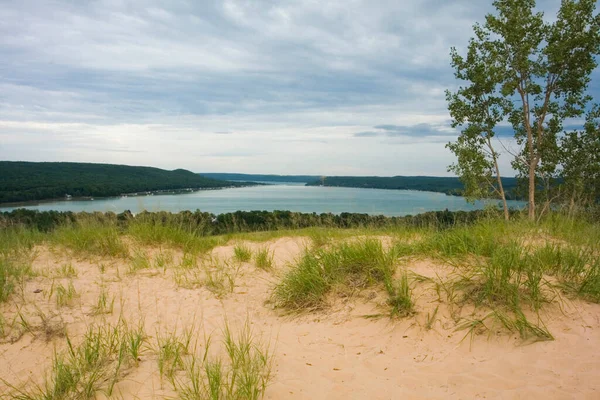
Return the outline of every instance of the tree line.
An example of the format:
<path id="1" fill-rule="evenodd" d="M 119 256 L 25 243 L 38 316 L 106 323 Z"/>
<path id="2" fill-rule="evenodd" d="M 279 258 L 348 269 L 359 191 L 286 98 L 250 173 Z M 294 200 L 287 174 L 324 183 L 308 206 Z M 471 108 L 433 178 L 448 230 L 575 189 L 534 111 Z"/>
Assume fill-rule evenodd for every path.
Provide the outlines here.
<path id="1" fill-rule="evenodd" d="M 334 214 L 330 213 L 303 213 L 287 211 L 240 211 L 216 215 L 200 211 L 185 211 L 177 213 L 163 212 L 144 212 L 134 215 L 128 211 L 118 214 L 110 212 L 81 213 L 17 209 L 9 212 L 0 212 L 0 228 L 6 228 L 10 226 L 21 226 L 36 229 L 43 232 L 49 232 L 60 226 L 91 220 L 102 223 L 115 224 L 124 229 L 133 224 L 139 223 L 170 227 L 181 229 L 199 236 L 205 236 L 244 232 L 269 231 L 284 229 L 298 229 L 312 227 L 335 228 L 380 228 L 401 226 L 442 228 L 462 224 L 467 224 L 498 214 L 493 210 L 457 211 L 438 211 L 400 217 L 388 217 L 381 215 L 376 216 L 367 214 L 351 213 Z M 519 212 L 511 209 L 511 213 Z"/>
<path id="2" fill-rule="evenodd" d="M 368 177 L 334 176 L 330 177 L 324 177 L 320 180 L 309 182 L 306 186 L 317 186 L 321 185 L 326 186 L 383 189 L 402 190 L 412 190 L 427 191 L 443 193 L 450 195 L 463 195 L 465 188 L 463 182 L 457 177 L 406 176 L 384 177 L 372 176 Z M 520 195 L 517 189 L 517 178 L 503 177 L 502 180 L 507 189 L 506 193 L 507 199 L 519 199 Z M 491 193 L 489 197 L 493 197 Z"/>

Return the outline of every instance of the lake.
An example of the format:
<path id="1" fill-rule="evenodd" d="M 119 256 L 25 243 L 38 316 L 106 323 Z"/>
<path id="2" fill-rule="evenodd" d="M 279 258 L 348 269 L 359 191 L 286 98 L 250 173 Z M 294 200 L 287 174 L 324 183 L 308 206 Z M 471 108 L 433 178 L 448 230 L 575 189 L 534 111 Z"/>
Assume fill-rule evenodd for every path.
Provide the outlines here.
<path id="1" fill-rule="evenodd" d="M 238 211 L 267 210 L 287 210 L 299 212 L 334 213 L 348 212 L 392 216 L 400 216 L 447 209 L 453 211 L 462 210 L 466 211 L 483 208 L 486 203 L 479 201 L 473 204 L 469 203 L 462 197 L 445 195 L 440 193 L 417 191 L 303 186 L 303 184 L 276 184 L 271 185 L 215 190 L 203 190 L 191 193 L 172 195 L 160 195 L 83 200 L 55 201 L 37 203 L 20 206 L 0 207 L 0 211 L 8 211 L 18 208 L 24 208 L 42 211 L 54 210 L 79 212 L 110 211 L 117 213 L 129 210 L 134 213 L 144 211 L 164 211 L 177 212 L 185 210 L 199 210 L 216 214 Z M 509 201 L 509 207 L 523 207 L 524 203 L 517 201 Z M 495 204 L 499 202 L 490 200 L 486 202 Z"/>

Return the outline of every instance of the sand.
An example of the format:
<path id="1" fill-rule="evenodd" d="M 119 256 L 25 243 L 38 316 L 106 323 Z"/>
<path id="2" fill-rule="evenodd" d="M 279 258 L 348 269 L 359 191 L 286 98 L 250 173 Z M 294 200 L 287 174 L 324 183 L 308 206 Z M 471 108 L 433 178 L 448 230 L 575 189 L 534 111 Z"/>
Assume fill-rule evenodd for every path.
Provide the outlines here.
<path id="1" fill-rule="evenodd" d="M 240 264 L 233 292 L 220 298 L 205 287 L 187 289 L 177 286 L 171 268 L 146 270 L 127 275 L 128 261 L 112 259 L 79 259 L 64 251 L 37 247 L 33 268 L 47 275 L 34 278 L 25 285 L 24 296 L 0 306 L 5 319 L 19 311 L 30 316 L 34 324 L 42 324 L 34 316 L 39 309 L 56 323 L 64 323 L 71 338 L 80 337 L 89 325 L 104 320 L 115 322 L 120 313 L 130 322 L 143 321 L 151 343 L 157 332 L 180 331 L 192 326 L 200 332 L 219 336 L 225 319 L 234 327 L 249 321 L 255 334 L 274 349 L 273 379 L 265 394 L 266 399 L 488 399 L 600 399 L 600 305 L 564 299 L 561 307 L 549 305 L 542 310 L 542 317 L 556 340 L 529 344 L 512 334 L 501 331 L 471 337 L 458 330 L 447 305 L 438 303 L 435 293 L 427 282 L 415 284 L 416 314 L 405 319 L 369 318 L 363 316 L 382 312 L 383 293 L 371 288 L 344 298 L 332 296 L 330 307 L 325 310 L 297 316 L 284 315 L 268 302 L 272 288 L 278 278 L 303 251 L 307 239 L 297 238 L 282 238 L 263 244 L 248 243 L 254 249 L 266 246 L 275 254 L 275 269 L 271 272 L 260 271 L 251 263 Z M 10 383 L 42 382 L 55 350 L 65 349 L 64 337 L 50 337 L 48 341 L 43 333 L 6 337 L 0 344 L 0 376 Z M 139 367 L 133 369 L 114 389 L 119 398 L 153 399 L 176 396 L 171 387 L 158 374 L 156 357 L 149 349 L 142 354 Z M 49 277 L 64 264 L 71 264 L 79 275 L 71 280 L 79 295 L 72 306 L 58 308 L 53 300 L 47 298 L 53 281 Z M 406 261 L 407 269 L 428 277 L 445 276 L 451 271 L 451 267 L 425 259 Z M 97 301 L 102 286 L 116 297 L 113 315 L 92 316 L 92 307 Z M 212 256 L 226 261 L 234 255 L 233 245 L 215 248 Z M 427 326 L 427 317 L 439 305 L 439 312 L 430 330 Z M 180 261 L 180 251 L 169 250 L 174 265 Z M 147 248 L 147 253 L 153 257 L 166 250 Z M 7 387 L 0 380 L 0 393 L 7 393 Z M 56 278 L 56 282 L 68 282 L 70 278 Z"/>

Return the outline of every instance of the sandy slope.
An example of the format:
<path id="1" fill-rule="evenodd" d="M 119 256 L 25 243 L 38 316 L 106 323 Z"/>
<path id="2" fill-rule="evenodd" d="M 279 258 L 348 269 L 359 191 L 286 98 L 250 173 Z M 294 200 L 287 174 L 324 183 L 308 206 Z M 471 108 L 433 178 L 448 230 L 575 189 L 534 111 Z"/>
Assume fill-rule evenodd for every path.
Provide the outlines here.
<path id="1" fill-rule="evenodd" d="M 434 291 L 425 283 L 417 284 L 414 291 L 417 302 L 417 314 L 404 320 L 366 319 L 364 315 L 381 312 L 380 303 L 386 301 L 381 292 L 370 290 L 343 299 L 333 298 L 329 311 L 293 317 L 282 315 L 267 303 L 272 286 L 289 262 L 299 255 L 306 243 L 300 238 L 283 238 L 265 244 L 275 253 L 276 272 L 268 273 L 257 269 L 251 264 L 242 264 L 233 293 L 220 299 L 205 288 L 185 289 L 177 286 L 170 270 L 141 271 L 133 275 L 126 275 L 126 262 L 117 260 L 78 260 L 62 252 L 39 248 L 33 268 L 47 273 L 69 262 L 79 273 L 72 281 L 80 296 L 73 307 L 58 308 L 46 297 L 53 280 L 41 276 L 27 283 L 24 298 L 2 306 L 4 317 L 15 314 L 18 302 L 21 311 L 35 318 L 36 308 L 48 315 L 61 313 L 55 319 L 64 321 L 71 336 L 81 335 L 89 324 L 106 318 L 114 322 L 121 312 L 128 321 L 143 320 L 151 342 L 155 333 L 195 326 L 201 335 L 211 333 L 219 336 L 225 317 L 234 327 L 250 319 L 254 331 L 275 348 L 274 377 L 265 397 L 271 399 L 480 399 L 596 399 L 600 398 L 600 305 L 565 300 L 562 311 L 556 306 L 547 306 L 542 317 L 557 340 L 523 345 L 519 339 L 504 332 L 465 338 L 465 331 L 456 331 L 447 306 L 441 305 L 432 330 L 425 329 L 427 316 L 438 304 Z M 41 381 L 55 349 L 64 348 L 64 338 L 54 337 L 47 341 L 41 336 L 25 335 L 13 343 L 5 341 L 0 344 L 0 376 L 10 382 Z M 146 350 L 139 366 L 117 385 L 117 392 L 124 398 L 162 398 L 175 395 L 168 383 L 161 381 L 156 366 L 156 356 Z M 102 284 L 117 296 L 114 313 L 106 317 L 89 315 L 96 301 Z M 450 268 L 427 260 L 416 260 L 408 264 L 408 268 L 425 276 L 445 276 Z M 215 248 L 214 255 L 225 260 L 233 255 L 233 246 Z M 182 255 L 174 251 L 174 265 Z M 147 249 L 152 255 L 158 254 L 159 249 Z M 0 394 L 7 388 L 0 383 Z M 42 293 L 32 293 L 36 289 L 43 289 Z M 249 244 L 257 248 L 265 245 Z"/>

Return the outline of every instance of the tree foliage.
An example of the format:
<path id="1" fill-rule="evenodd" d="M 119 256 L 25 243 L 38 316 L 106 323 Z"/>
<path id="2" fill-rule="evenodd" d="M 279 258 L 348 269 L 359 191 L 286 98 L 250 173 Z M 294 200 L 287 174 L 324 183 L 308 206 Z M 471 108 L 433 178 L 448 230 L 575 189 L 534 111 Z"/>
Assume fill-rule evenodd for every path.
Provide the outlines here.
<path id="1" fill-rule="evenodd" d="M 561 168 L 557 175 L 565 182 L 560 188 L 563 200 L 568 203 L 571 211 L 576 204 L 585 206 L 596 203 L 600 197 L 600 106 L 596 106 L 587 114 L 584 129 L 567 132 L 561 139 L 560 154 Z"/>
<path id="2" fill-rule="evenodd" d="M 587 92 L 591 74 L 597 65 L 595 57 L 600 53 L 600 16 L 595 14 L 596 0 L 563 0 L 555 20 L 545 20 L 543 12 L 535 12 L 536 0 L 497 0 L 493 3 L 497 13 L 487 15 L 484 24 L 474 26 L 475 37 L 470 40 L 466 57 L 460 56 L 456 50 L 452 49 L 452 63 L 458 79 L 468 83 L 453 93 L 447 93 L 450 111 L 455 125 L 466 125 L 457 142 L 448 146 L 458 157 L 458 163 L 452 168 L 464 181 L 467 188 L 476 196 L 482 195 L 477 188 L 485 185 L 492 175 L 499 176 L 500 172 L 496 162 L 500 154 L 493 147 L 493 139 L 499 125 L 508 123 L 512 126 L 517 149 L 513 154 L 512 166 L 527 183 L 530 219 L 536 217 L 536 192 L 547 186 L 561 166 L 565 154 L 560 148 L 563 143 L 561 137 L 565 120 L 581 117 L 585 113 L 591 98 Z"/>

